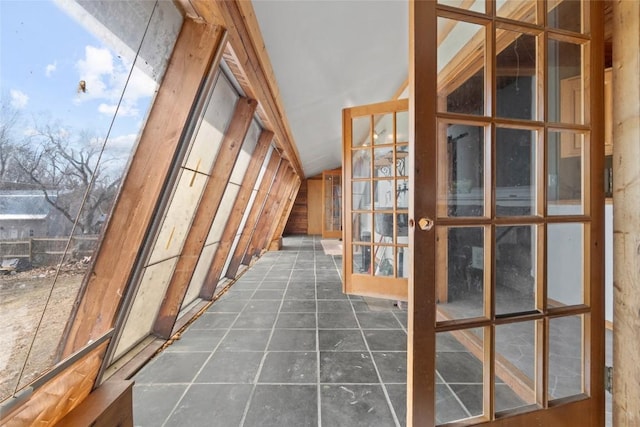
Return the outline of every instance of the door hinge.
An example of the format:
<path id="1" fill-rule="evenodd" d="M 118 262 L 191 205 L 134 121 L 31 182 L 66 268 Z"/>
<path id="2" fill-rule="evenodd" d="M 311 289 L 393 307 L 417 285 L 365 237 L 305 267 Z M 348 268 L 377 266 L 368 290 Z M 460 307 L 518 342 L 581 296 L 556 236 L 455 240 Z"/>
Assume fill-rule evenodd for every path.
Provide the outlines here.
<path id="1" fill-rule="evenodd" d="M 613 367 L 611 366 L 605 366 L 605 370 L 604 387 L 607 392 L 612 393 L 613 385 Z"/>

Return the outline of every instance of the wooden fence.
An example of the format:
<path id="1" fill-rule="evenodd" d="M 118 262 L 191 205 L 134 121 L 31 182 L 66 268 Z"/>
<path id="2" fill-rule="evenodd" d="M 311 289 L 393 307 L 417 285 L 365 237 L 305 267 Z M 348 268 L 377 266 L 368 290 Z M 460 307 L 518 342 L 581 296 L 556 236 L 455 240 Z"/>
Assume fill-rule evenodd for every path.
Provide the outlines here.
<path id="1" fill-rule="evenodd" d="M 69 238 L 31 238 L 27 240 L 10 240 L 0 241 L 0 261 L 5 259 L 16 258 L 21 258 L 28 259 L 31 264 L 35 266 L 56 264 L 62 261 Z M 65 260 L 79 260 L 86 256 L 91 256 L 96 248 L 98 237 L 97 235 L 84 235 L 80 236 L 72 236 L 68 254 Z"/>

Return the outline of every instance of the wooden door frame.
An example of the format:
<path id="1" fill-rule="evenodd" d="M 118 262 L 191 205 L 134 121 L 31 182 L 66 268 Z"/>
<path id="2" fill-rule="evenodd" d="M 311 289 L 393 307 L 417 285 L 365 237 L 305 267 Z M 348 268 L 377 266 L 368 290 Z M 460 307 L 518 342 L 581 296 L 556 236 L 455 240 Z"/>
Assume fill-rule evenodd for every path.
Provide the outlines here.
<path id="1" fill-rule="evenodd" d="M 474 423 L 502 426 L 555 425 L 604 425 L 604 269 L 602 261 L 604 246 L 604 193 L 596 190 L 603 188 L 603 176 L 597 171 L 602 169 L 604 160 L 604 145 L 592 143 L 584 159 L 596 172 L 584 172 L 589 180 L 590 194 L 584 194 L 589 215 L 585 245 L 585 271 L 589 272 L 590 282 L 586 286 L 585 303 L 588 307 L 583 351 L 590 349 L 590 355 L 585 356 L 584 386 L 587 394 L 551 402 L 543 401 L 543 409 L 493 420 L 492 412 L 486 421 L 475 419 Z M 436 227 L 428 231 L 415 230 L 413 226 L 421 217 L 433 218 L 438 225 L 436 191 L 424 192 L 425 197 L 417 197 L 411 192 L 409 240 L 414 259 L 422 262 L 413 262 L 409 283 L 408 346 L 407 357 L 407 426 L 431 426 L 435 419 L 436 274 Z M 438 181 L 437 168 L 437 156 L 431 155 L 435 148 L 434 136 L 438 133 L 437 114 L 437 67 L 433 47 L 437 46 L 437 2 L 410 1 L 409 124 L 410 156 L 413 172 L 410 176 L 410 188 L 415 191 L 419 188 L 436 189 Z M 604 115 L 602 83 L 604 79 L 604 45 L 603 40 L 604 18 L 602 1 L 584 1 L 584 9 L 590 21 L 591 42 L 584 59 L 590 70 L 589 86 L 585 98 L 591 141 L 604 141 L 604 127 L 600 119 Z M 491 365 L 484 373 L 484 382 L 491 381 L 495 373 Z M 487 56 L 495 57 L 495 39 L 488 49 Z M 485 348 L 485 359 L 493 357 L 493 348 Z M 489 91 L 487 98 L 489 103 L 496 102 Z M 418 141 L 423 145 L 421 150 L 414 149 Z M 540 12 L 546 2 L 537 5 Z M 494 409 L 485 400 L 484 407 Z M 496 62 L 487 61 L 489 67 L 494 66 Z M 464 421 L 456 424 L 470 424 Z"/>

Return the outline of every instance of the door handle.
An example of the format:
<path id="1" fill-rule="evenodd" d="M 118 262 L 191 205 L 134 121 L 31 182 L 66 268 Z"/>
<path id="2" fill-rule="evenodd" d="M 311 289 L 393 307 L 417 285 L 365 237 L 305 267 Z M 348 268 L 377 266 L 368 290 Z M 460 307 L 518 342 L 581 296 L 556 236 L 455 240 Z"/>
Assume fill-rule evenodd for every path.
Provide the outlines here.
<path id="1" fill-rule="evenodd" d="M 434 224 L 434 221 L 429 218 L 423 217 L 418 220 L 418 224 L 419 228 L 423 231 L 427 231 L 431 230 Z"/>

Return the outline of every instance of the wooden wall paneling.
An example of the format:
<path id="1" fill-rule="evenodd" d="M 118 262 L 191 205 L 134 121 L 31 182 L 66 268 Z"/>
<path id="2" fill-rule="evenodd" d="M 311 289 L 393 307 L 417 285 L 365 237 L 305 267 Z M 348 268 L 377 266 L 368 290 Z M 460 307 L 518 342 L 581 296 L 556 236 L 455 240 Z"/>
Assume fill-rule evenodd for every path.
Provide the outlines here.
<path id="1" fill-rule="evenodd" d="M 308 179 L 307 209 L 308 217 L 307 219 L 308 223 L 308 235 L 322 235 L 322 211 L 323 207 L 322 190 L 323 183 L 321 178 L 319 179 Z"/>
<path id="2" fill-rule="evenodd" d="M 278 171 L 283 162 L 276 150 L 272 155 L 258 190 L 251 209 L 233 254 L 229 266 L 224 274 L 228 278 L 235 278 L 254 232 L 270 190 Z M 201 298 L 209 299 L 213 297 L 203 293 Z"/>
<path id="3" fill-rule="evenodd" d="M 210 67 L 223 35 L 222 28 L 189 20 L 185 20 L 170 61 L 124 181 L 110 220 L 105 231 L 103 241 L 88 281 L 83 288 L 79 305 L 71 318 L 65 334 L 63 356 L 68 356 L 99 336 L 112 326 L 126 287 L 154 216 L 157 204 L 172 166 L 172 161 L 181 141 L 181 136 L 188 122 L 190 110 Z"/>
<path id="4" fill-rule="evenodd" d="M 259 218 L 254 232 L 246 251 L 242 262 L 246 265 L 249 265 L 254 255 L 259 255 L 261 248 L 261 244 L 264 240 L 269 227 L 274 218 L 273 216 L 274 208 L 277 202 L 278 196 L 282 190 L 284 184 L 292 172 L 288 162 L 283 162 L 270 190 L 269 195 L 266 201 Z"/>
<path id="5" fill-rule="evenodd" d="M 298 192 L 301 184 L 301 180 L 296 176 L 293 183 L 289 196 L 282 211 L 280 220 L 275 228 L 275 230 L 271 237 L 271 241 L 281 238 L 283 234 L 287 221 L 290 215 L 294 205 L 296 198 Z"/>
<path id="6" fill-rule="evenodd" d="M 158 314 L 153 330 L 156 335 L 165 339 L 170 338 L 173 327 L 198 260 L 203 248 L 208 234 L 217 212 L 242 145 L 252 120 L 257 105 L 256 101 L 242 97 L 237 103 L 233 116 L 222 142 L 217 156 L 204 190 L 184 244 Z"/>
<path id="7" fill-rule="evenodd" d="M 308 227 L 307 218 L 307 179 L 302 180 L 296 197 L 292 211 L 287 221 L 284 231 L 285 234 L 300 235 L 306 235 Z"/>
<path id="8" fill-rule="evenodd" d="M 227 223 L 205 278 L 201 294 L 214 295 L 217 284 L 223 273 L 221 268 L 223 268 L 243 217 L 244 210 L 245 211 L 261 169 L 263 163 L 271 145 L 274 135 L 272 132 L 264 130 L 261 135 L 258 141 L 257 146 L 253 153 L 247 170 L 233 206 Z M 274 153 L 273 157 L 277 157 Z"/>
<path id="9" fill-rule="evenodd" d="M 0 421 L 3 427 L 17 427 L 41 425 L 53 425 L 75 408 L 88 396 L 92 389 L 108 345 L 106 341 L 75 362 L 71 364 L 59 374 L 33 392 L 31 397 Z"/>

